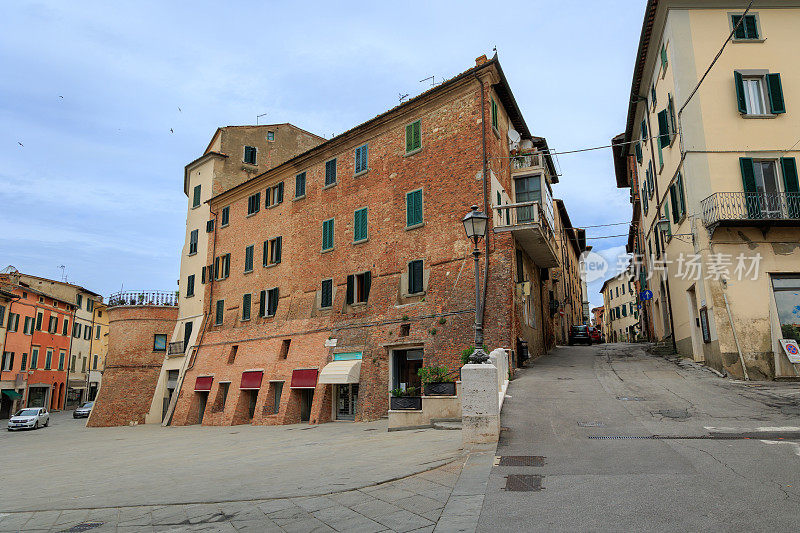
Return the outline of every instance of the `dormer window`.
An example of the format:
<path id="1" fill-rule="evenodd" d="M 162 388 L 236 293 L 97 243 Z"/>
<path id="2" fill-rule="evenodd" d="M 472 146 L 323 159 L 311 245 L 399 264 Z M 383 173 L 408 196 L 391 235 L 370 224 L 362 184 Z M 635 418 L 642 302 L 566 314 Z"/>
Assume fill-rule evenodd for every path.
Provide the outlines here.
<path id="1" fill-rule="evenodd" d="M 257 165 L 257 148 L 250 146 L 244 146 L 244 154 L 243 161 L 248 164 Z"/>

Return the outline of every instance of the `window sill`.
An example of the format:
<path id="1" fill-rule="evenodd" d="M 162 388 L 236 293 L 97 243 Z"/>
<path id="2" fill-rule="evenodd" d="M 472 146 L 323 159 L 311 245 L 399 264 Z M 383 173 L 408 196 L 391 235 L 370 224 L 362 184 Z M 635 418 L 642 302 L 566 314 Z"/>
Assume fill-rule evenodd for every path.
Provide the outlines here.
<path id="1" fill-rule="evenodd" d="M 757 39 L 738 39 L 734 38 L 730 40 L 733 43 L 763 43 L 767 40 L 765 38 Z"/>
<path id="2" fill-rule="evenodd" d="M 367 238 L 356 241 L 353 241 L 352 245 L 356 245 L 363 244 L 369 242 L 369 239 Z"/>
<path id="3" fill-rule="evenodd" d="M 276 262 L 275 263 L 271 263 L 264 265 L 263 264 L 264 268 L 270 268 L 275 267 L 281 264 L 282 263 Z"/>
<path id="4" fill-rule="evenodd" d="M 251 320 L 250 318 L 244 319 L 243 317 L 241 320 L 240 318 L 240 322 L 250 322 Z"/>
<path id="5" fill-rule="evenodd" d="M 247 161 L 243 160 L 242 159 L 242 163 L 245 165 L 248 165 L 253 167 L 257 167 L 259 165 L 256 163 Z"/>
<path id="6" fill-rule="evenodd" d="M 187 254 L 189 257 L 197 255 L 197 252 L 191 252 Z"/>
<path id="7" fill-rule="evenodd" d="M 774 119 L 778 117 L 778 115 L 777 114 L 773 114 L 769 113 L 771 114 L 741 114 L 741 118 L 746 119 Z"/>
<path id="8" fill-rule="evenodd" d="M 196 209 L 200 207 L 200 205 L 194 205 L 190 208 L 192 209 Z"/>
<path id="9" fill-rule="evenodd" d="M 223 224 L 225 225 L 220 225 L 219 228 L 221 229 L 226 228 L 230 225 L 228 224 Z"/>
<path id="10" fill-rule="evenodd" d="M 352 308 L 363 308 L 367 306 L 367 302 L 366 301 L 364 302 L 354 302 L 348 305 Z"/>
<path id="11" fill-rule="evenodd" d="M 408 157 L 416 154 L 422 151 L 422 146 L 411 151 L 405 152 L 404 156 L 402 157 Z"/>
<path id="12" fill-rule="evenodd" d="M 249 218 L 255 216 L 260 211 L 255 211 L 255 212 L 247 214 L 246 217 L 247 218 Z"/>
<path id="13" fill-rule="evenodd" d="M 184 299 L 189 299 L 194 298 L 195 295 L 193 294 L 189 295 L 184 296 Z M 94 340 L 98 340 L 100 339 L 96 339 Z"/>
<path id="14" fill-rule="evenodd" d="M 304 194 L 300 196 L 296 196 L 292 198 L 292 201 L 296 201 L 301 200 L 306 198 L 306 195 Z"/>
<path id="15" fill-rule="evenodd" d="M 246 270 L 242 273 L 245 275 L 250 274 L 254 271 L 251 269 L 250 270 Z"/>
<path id="16" fill-rule="evenodd" d="M 281 202 L 275 203 L 268 206 L 265 206 L 265 209 L 272 209 L 277 207 L 283 203 L 282 200 Z"/>
<path id="17" fill-rule="evenodd" d="M 405 229 L 406 231 L 416 229 L 424 226 L 426 224 L 423 222 L 409 226 L 406 226 Z"/>
<path id="18" fill-rule="evenodd" d="M 330 184 L 328 184 L 323 186 L 322 189 L 323 190 L 329 189 L 337 185 L 338 182 L 334 182 Z"/>
<path id="19" fill-rule="evenodd" d="M 363 170 L 354 174 L 353 176 L 354 178 L 359 177 L 360 177 L 369 173 L 370 169 L 369 168 L 364 170 Z"/>
<path id="20" fill-rule="evenodd" d="M 335 248 L 331 248 L 327 249 L 322 249 L 320 253 L 325 254 L 323 253 L 328 253 L 334 251 Z"/>

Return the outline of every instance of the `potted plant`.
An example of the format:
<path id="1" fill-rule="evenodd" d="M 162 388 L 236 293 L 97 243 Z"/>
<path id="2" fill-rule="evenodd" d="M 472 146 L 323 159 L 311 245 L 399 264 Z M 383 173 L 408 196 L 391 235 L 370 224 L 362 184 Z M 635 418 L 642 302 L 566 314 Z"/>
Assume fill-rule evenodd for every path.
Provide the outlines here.
<path id="1" fill-rule="evenodd" d="M 424 394 L 430 396 L 439 395 L 454 396 L 456 393 L 456 386 L 455 381 L 448 367 L 443 365 L 431 365 L 419 369 L 418 374 L 424 386 Z"/>
<path id="2" fill-rule="evenodd" d="M 391 390 L 390 405 L 390 410 L 422 410 L 422 399 L 416 387 L 408 387 L 404 389 L 399 388 Z"/>
<path id="3" fill-rule="evenodd" d="M 461 361 L 462 365 L 469 363 L 469 359 L 472 354 L 477 348 L 473 346 L 474 347 L 467 348 L 462 351 L 461 357 Z M 485 346 L 481 346 L 481 348 L 484 352 L 488 354 L 489 352 Z"/>

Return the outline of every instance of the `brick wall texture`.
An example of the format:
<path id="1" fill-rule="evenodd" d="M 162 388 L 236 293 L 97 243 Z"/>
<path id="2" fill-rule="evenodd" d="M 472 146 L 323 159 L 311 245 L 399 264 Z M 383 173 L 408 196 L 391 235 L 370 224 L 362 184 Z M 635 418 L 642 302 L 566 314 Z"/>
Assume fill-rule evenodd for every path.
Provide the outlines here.
<path id="1" fill-rule="evenodd" d="M 144 419 L 149 410 L 164 357 L 165 351 L 154 351 L 154 335 L 161 334 L 170 335 L 177 319 L 177 307 L 137 306 L 116 306 L 107 309 L 109 324 L 108 353 L 101 387 L 87 425 L 95 427 L 127 425 L 131 423 L 144 423 Z"/>
<path id="2" fill-rule="evenodd" d="M 302 391 L 289 388 L 293 369 L 322 368 L 339 352 L 363 352 L 356 420 L 372 420 L 388 413 L 391 351 L 401 348 L 423 348 L 425 364 L 439 363 L 458 369 L 462 350 L 472 345 L 475 307 L 472 243 L 466 239 L 461 220 L 473 204 L 491 212 L 484 202 L 482 139 L 484 126 L 489 169 L 507 191 L 512 191 L 507 135 L 508 117 L 500 104 L 497 131 L 490 126 L 490 98 L 501 103 L 492 86 L 500 80 L 495 68 L 478 70 L 480 81 L 471 77 L 438 89 L 344 134 L 303 156 L 273 169 L 211 200 L 212 213 L 230 205 L 230 225 L 215 230 L 207 264 L 230 252 L 230 277 L 204 285 L 207 317 L 197 349 L 187 369 L 176 406 L 172 424 L 196 424 L 200 419 L 200 407 L 205 403 L 203 425 L 299 423 Z M 527 340 L 533 356 L 543 354 L 552 342 L 542 316 L 548 293 L 538 268 L 525 256 L 525 267 L 533 284 L 533 327 L 520 325 L 521 310 L 514 278 L 515 244 L 511 234 L 487 231 L 489 257 L 488 290 L 484 326 L 486 347 L 516 348 L 518 338 Z M 347 275 L 371 271 L 371 287 L 366 305 L 348 305 L 345 300 Z M 319 423 L 331 420 L 334 390 L 331 385 L 316 384 L 309 422 Z M 406 294 L 408 261 L 422 259 L 426 278 L 425 294 L 412 297 Z M 250 392 L 239 390 L 243 370 L 263 370 L 264 374 L 252 420 L 249 415 Z M 423 225 L 406 227 L 406 193 L 419 189 L 423 191 Z M 278 286 L 280 297 L 275 317 L 259 317 L 259 292 Z M 282 260 L 278 265 L 262 266 L 263 242 L 278 236 L 282 237 Z M 354 244 L 354 211 L 368 208 L 368 239 Z M 420 120 L 421 149 L 406 154 L 406 125 Z M 285 198 L 280 205 L 264 208 L 265 191 L 283 181 Z M 368 171 L 355 175 L 354 149 L 368 145 Z M 321 282 L 333 279 L 333 308 L 320 309 Z M 334 219 L 334 248 L 322 252 L 323 221 Z M 336 158 L 337 182 L 325 187 L 325 162 Z M 194 391 L 197 376 L 214 376 L 209 393 Z M 295 198 L 295 175 L 306 172 L 306 196 Z M 248 196 L 261 192 L 260 212 L 247 216 Z M 243 294 L 252 294 L 251 319 L 243 320 Z M 245 273 L 245 248 L 254 245 L 253 270 Z M 223 325 L 213 324 L 217 300 L 224 301 Z M 276 415 L 274 393 L 279 381 L 284 383 Z M 291 342 L 285 357 L 281 350 L 287 340 Z M 230 382 L 226 396 L 220 382 Z"/>

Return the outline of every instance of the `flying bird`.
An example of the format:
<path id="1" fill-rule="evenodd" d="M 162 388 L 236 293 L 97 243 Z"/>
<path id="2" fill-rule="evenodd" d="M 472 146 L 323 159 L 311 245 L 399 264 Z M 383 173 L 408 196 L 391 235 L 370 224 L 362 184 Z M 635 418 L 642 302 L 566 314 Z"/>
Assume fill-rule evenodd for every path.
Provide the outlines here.
<path id="1" fill-rule="evenodd" d="M 20 142 L 18 142 L 19 145 L 23 147 L 25 146 Z"/>
<path id="2" fill-rule="evenodd" d="M 59 94 L 59 98 L 63 99 L 64 97 L 60 95 Z"/>
<path id="3" fill-rule="evenodd" d="M 171 128 L 170 127 L 170 132 L 174 134 L 174 130 Z"/>
<path id="4" fill-rule="evenodd" d="M 182 112 L 181 108 L 179 107 L 177 108 L 179 112 Z"/>

